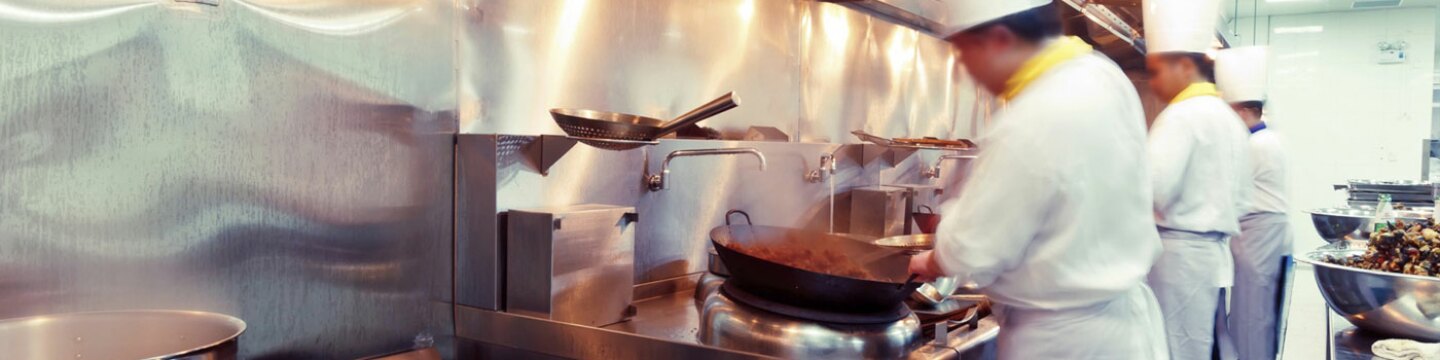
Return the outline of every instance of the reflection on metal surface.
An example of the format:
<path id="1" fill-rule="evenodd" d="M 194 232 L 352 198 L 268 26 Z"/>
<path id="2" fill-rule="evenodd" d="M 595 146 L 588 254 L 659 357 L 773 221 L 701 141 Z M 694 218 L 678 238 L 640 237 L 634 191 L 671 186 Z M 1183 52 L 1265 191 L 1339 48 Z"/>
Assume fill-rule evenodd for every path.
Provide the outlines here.
<path id="1" fill-rule="evenodd" d="M 921 335 L 919 319 L 913 314 L 892 323 L 869 325 L 831 325 L 791 318 L 761 310 L 733 301 L 723 291 L 709 296 L 703 305 L 699 330 L 700 343 L 734 350 L 752 352 L 785 358 L 901 358 L 915 347 Z"/>
<path id="2" fill-rule="evenodd" d="M 1368 270 L 1327 263 L 1322 260 L 1326 256 L 1340 257 L 1363 254 L 1365 249 L 1316 250 L 1295 260 L 1313 265 L 1316 282 L 1329 307 L 1360 328 L 1384 334 L 1423 340 L 1440 340 L 1440 279 L 1429 276 L 1409 275 Z"/>
<path id="3" fill-rule="evenodd" d="M 588 327 L 505 313 L 478 309 L 462 305 L 456 307 L 456 335 L 467 339 L 563 358 L 649 359 L 662 358 L 689 359 L 763 359 L 768 357 L 761 355 L 700 345 L 693 340 L 687 340 L 643 334 L 639 335 L 622 330 Z M 681 306 L 671 308 L 683 310 L 688 303 L 681 299 Z M 681 322 L 685 321 L 686 317 L 666 318 Z M 611 327 L 623 327 L 626 322 Z M 664 325 L 665 329 L 672 329 L 671 325 Z M 692 314 L 688 319 L 699 319 Z M 522 354 L 526 357 L 535 357 L 531 354 Z"/>
<path id="4" fill-rule="evenodd" d="M 732 90 L 747 97 L 745 106 L 707 121 L 706 125 L 738 137 L 751 125 L 774 126 L 793 134 L 794 124 L 775 124 L 779 119 L 798 119 L 798 73 L 794 29 L 796 1 L 717 0 L 697 1 L 576 0 L 530 1 L 478 1 L 461 30 L 460 67 L 461 127 L 465 133 L 560 134 L 560 129 L 546 119 L 545 109 L 560 107 L 604 109 L 615 112 L 673 117 L 720 93 Z"/>
<path id="5" fill-rule="evenodd" d="M 6 64 L 0 71 L 0 207 L 0 318 L 52 313 L 133 308 L 181 308 L 230 313 L 250 323 L 239 357 L 353 357 L 406 347 L 417 334 L 451 335 L 450 288 L 451 228 L 452 146 L 455 129 L 452 41 L 447 35 L 453 23 L 450 1 L 345 2 L 247 1 L 243 7 L 230 0 L 217 7 L 169 2 L 0 0 L 0 43 L 6 44 Z M 296 22 L 367 30 L 341 36 L 299 28 Z M 363 14 L 407 14 L 378 23 Z"/>
<path id="6" fill-rule="evenodd" d="M 239 336 L 247 329 L 244 321 L 227 315 L 192 311 L 164 310 L 132 310 L 128 311 L 92 312 L 46 315 L 14 319 L 0 320 L 0 359 L 60 359 L 65 358 L 211 360 L 235 360 Z"/>
<path id="7" fill-rule="evenodd" d="M 23 22 L 49 24 L 86 21 L 99 19 L 157 5 L 157 2 L 149 1 L 133 1 L 117 2 L 106 4 L 94 4 L 87 8 L 65 8 L 59 9 L 53 8 L 54 4 L 25 4 L 25 1 L 14 1 L 0 2 L 0 20 L 11 22 Z M 46 6 L 51 8 L 38 8 L 33 6 Z"/>
<path id="8" fill-rule="evenodd" d="M 506 310 L 513 313 L 590 326 L 600 326 L 623 321 L 633 298 L 634 254 L 633 207 L 585 204 L 555 208 L 516 210 L 509 211 L 507 223 L 508 234 Z"/>
<path id="9" fill-rule="evenodd" d="M 746 106 L 706 122 L 730 139 L 739 139 L 750 126 L 770 126 L 795 136 L 797 142 L 850 142 L 842 133 L 862 127 L 889 136 L 969 137 L 954 124 L 970 122 L 970 114 L 957 114 L 957 100 L 969 104 L 971 90 L 953 64 L 957 54 L 947 43 L 836 4 L 802 1 L 712 0 L 702 1 L 573 0 L 535 1 L 478 1 L 467 14 L 460 33 L 460 110 L 462 133 L 560 134 L 560 128 L 545 121 L 544 108 L 601 108 L 616 112 L 673 116 L 713 94 L 731 89 L 752 99 Z"/>

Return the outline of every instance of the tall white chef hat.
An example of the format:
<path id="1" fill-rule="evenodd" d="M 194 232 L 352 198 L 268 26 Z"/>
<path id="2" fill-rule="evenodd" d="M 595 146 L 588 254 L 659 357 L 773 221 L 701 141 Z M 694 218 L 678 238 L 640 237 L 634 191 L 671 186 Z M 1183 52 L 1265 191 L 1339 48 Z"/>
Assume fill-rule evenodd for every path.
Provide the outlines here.
<path id="1" fill-rule="evenodd" d="M 1143 7 L 1145 37 L 1147 53 L 1179 52 L 1202 53 L 1211 48 L 1217 29 L 1220 13 L 1220 3 L 1216 0 L 1144 0 Z"/>
<path id="2" fill-rule="evenodd" d="M 1221 50 L 1217 55 L 1215 66 L 1218 87 L 1226 101 L 1233 103 L 1252 101 L 1264 101 L 1266 97 L 1268 74 L 1268 48 L 1261 46 L 1253 46 Z"/>
<path id="3" fill-rule="evenodd" d="M 947 38 L 976 26 L 1008 16 L 1045 5 L 1050 4 L 1053 0 L 942 0 L 947 7 L 944 22 L 944 27 L 940 33 L 942 37 Z"/>

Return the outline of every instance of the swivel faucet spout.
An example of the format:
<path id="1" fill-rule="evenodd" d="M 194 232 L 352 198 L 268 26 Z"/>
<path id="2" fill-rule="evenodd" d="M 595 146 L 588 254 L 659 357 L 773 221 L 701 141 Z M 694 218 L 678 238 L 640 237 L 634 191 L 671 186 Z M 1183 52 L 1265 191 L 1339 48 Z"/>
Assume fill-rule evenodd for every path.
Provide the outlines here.
<path id="1" fill-rule="evenodd" d="M 752 155 L 759 161 L 759 170 L 764 171 L 767 167 L 767 162 L 765 156 L 759 150 L 752 148 L 735 148 L 731 149 L 715 149 L 681 150 L 675 151 L 670 153 L 662 164 L 662 173 L 646 175 L 646 183 L 651 191 L 658 191 L 668 189 L 667 179 L 670 172 L 669 166 L 672 160 L 682 157 L 709 156 L 728 155 L 743 155 L 747 154 Z"/>
<path id="2" fill-rule="evenodd" d="M 959 160 L 963 159 L 968 160 L 978 158 L 974 155 L 944 155 L 937 160 L 934 166 L 922 168 L 921 177 L 928 179 L 939 179 L 941 170 L 940 165 L 947 160 Z"/>

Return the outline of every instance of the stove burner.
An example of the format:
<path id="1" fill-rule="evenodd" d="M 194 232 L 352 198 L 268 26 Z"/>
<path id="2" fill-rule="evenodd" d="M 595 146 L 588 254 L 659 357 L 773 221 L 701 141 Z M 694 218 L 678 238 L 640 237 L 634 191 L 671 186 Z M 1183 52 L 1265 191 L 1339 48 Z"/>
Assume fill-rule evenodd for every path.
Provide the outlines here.
<path id="1" fill-rule="evenodd" d="M 912 314 L 909 308 L 902 303 L 897 304 L 895 308 L 882 312 L 872 313 L 838 313 L 804 308 L 767 300 L 762 297 L 753 295 L 728 281 L 721 285 L 721 294 L 741 303 L 771 312 L 796 318 L 835 324 L 878 324 L 891 323 L 906 318 Z"/>
<path id="2" fill-rule="evenodd" d="M 784 358 L 823 359 L 904 359 L 921 345 L 919 321 L 912 313 L 897 321 L 877 324 L 835 324 L 797 318 L 758 308 L 738 301 L 733 296 L 716 291 L 706 298 L 700 312 L 699 342 L 706 345 Z"/>

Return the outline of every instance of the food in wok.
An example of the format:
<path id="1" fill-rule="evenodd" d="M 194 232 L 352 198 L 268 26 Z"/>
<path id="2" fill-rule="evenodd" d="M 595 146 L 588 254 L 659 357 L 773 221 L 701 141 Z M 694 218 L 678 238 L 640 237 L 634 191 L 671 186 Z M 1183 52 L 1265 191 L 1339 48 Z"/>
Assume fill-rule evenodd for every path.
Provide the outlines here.
<path id="1" fill-rule="evenodd" d="M 735 243 L 725 245 L 736 251 L 757 258 L 812 272 L 865 280 L 870 280 L 874 277 L 861 266 L 837 251 L 830 249 L 815 249 L 807 247 L 792 245 L 746 245 Z"/>

